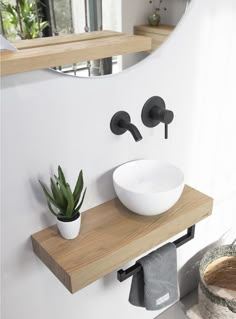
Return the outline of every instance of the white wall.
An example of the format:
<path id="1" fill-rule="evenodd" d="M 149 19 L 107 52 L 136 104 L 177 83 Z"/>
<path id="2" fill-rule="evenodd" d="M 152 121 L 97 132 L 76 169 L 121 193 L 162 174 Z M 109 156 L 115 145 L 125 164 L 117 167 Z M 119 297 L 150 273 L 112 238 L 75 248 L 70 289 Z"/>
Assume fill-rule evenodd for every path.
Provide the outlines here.
<path id="1" fill-rule="evenodd" d="M 72 296 L 31 251 L 30 234 L 54 223 L 54 219 L 49 214 L 37 182 L 38 177 L 48 181 L 48 176 L 60 163 L 73 183 L 80 168 L 84 169 L 88 190 L 84 210 L 114 197 L 111 180 L 112 170 L 119 164 L 139 157 L 168 159 L 184 170 L 187 183 L 215 197 L 214 215 L 198 225 L 195 239 L 178 250 L 179 268 L 202 248 L 218 238 L 235 223 L 236 199 L 235 110 L 236 39 L 235 34 L 236 4 L 235 0 L 194 0 L 192 9 L 169 40 L 158 52 L 134 67 L 116 76 L 96 79 L 82 79 L 58 75 L 47 70 L 4 77 L 2 81 L 1 129 L 2 191 L 2 282 L 3 319 L 30 318 L 85 319 L 97 318 L 108 319 L 146 319 L 155 317 L 155 312 L 149 312 L 132 306 L 127 302 L 130 282 L 117 283 L 115 272 L 101 279 Z M 152 95 L 159 95 L 164 98 L 168 107 L 174 111 L 175 119 L 170 128 L 170 140 L 163 140 L 163 126 L 152 129 L 145 128 L 141 123 L 140 114 L 144 102 Z M 113 113 L 122 109 L 129 111 L 133 121 L 141 129 L 144 139 L 136 144 L 128 133 L 122 136 L 114 136 L 109 129 L 109 123 Z M 184 270 L 184 277 L 191 279 L 180 286 L 184 295 L 195 283 L 190 275 L 193 269 L 187 266 Z"/>

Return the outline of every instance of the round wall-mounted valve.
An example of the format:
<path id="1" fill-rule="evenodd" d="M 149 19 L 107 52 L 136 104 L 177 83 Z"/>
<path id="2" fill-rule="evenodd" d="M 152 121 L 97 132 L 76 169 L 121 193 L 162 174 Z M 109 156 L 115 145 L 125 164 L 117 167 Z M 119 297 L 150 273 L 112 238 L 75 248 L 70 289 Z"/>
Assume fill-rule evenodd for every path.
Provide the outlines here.
<path id="1" fill-rule="evenodd" d="M 171 111 L 166 109 L 165 103 L 163 99 L 162 98 L 157 96 L 153 96 L 147 100 L 143 107 L 141 116 L 143 124 L 148 127 L 154 127 L 161 123 L 165 123 L 165 137 L 167 140 L 168 136 L 168 125 L 173 121 L 174 117 L 174 113 Z"/>
<path id="2" fill-rule="evenodd" d="M 118 112 L 114 114 L 112 118 L 110 123 L 110 127 L 112 132 L 117 135 L 121 135 L 125 133 L 127 130 L 127 128 L 123 127 L 122 124 L 123 120 L 126 123 L 131 123 L 131 119 L 129 114 L 127 112 L 123 111 L 118 111 Z"/>

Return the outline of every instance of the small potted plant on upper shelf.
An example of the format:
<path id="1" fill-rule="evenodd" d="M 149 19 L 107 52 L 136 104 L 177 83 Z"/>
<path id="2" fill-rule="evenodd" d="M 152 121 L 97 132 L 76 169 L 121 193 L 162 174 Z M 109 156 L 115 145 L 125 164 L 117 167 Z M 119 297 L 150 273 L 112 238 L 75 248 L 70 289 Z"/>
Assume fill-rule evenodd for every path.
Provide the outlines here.
<path id="1" fill-rule="evenodd" d="M 81 221 L 80 214 L 80 210 L 82 206 L 86 192 L 86 188 L 83 192 L 84 184 L 83 179 L 83 173 L 81 169 L 73 193 L 70 186 L 67 182 L 63 172 L 60 166 L 58 166 L 58 176 L 54 175 L 54 178 L 50 178 L 51 186 L 51 193 L 45 184 L 39 180 L 41 186 L 46 197 L 49 209 L 53 215 L 57 216 L 57 224 L 60 232 L 62 236 L 66 239 L 73 239 L 77 237 L 79 233 Z M 83 194 L 81 199 L 82 192 Z"/>
<path id="2" fill-rule="evenodd" d="M 159 1 L 159 5 L 160 6 L 156 7 L 155 12 L 148 17 L 148 21 L 150 26 L 158 26 L 160 24 L 161 18 L 160 11 L 161 13 L 162 7 L 161 9 L 163 2 L 163 0 L 161 0 Z M 167 9 L 165 6 L 164 11 L 167 11 Z"/>

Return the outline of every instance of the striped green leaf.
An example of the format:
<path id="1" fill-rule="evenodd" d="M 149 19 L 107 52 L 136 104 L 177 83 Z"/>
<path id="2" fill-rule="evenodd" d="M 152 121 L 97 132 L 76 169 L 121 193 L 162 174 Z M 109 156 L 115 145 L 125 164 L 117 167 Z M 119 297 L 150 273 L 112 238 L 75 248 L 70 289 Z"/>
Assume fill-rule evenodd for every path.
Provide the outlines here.
<path id="1" fill-rule="evenodd" d="M 81 194 L 83 189 L 84 184 L 83 179 L 83 174 L 82 170 L 81 170 L 78 177 L 75 188 L 73 194 L 74 199 L 75 203 L 75 207 L 76 207 L 80 199 Z"/>
<path id="2" fill-rule="evenodd" d="M 66 203 L 64 199 L 64 197 L 58 186 L 58 184 L 54 182 L 53 178 L 50 179 L 51 183 L 51 188 L 55 201 L 57 202 L 61 209 L 64 209 L 66 207 Z"/>
<path id="3" fill-rule="evenodd" d="M 68 198 L 68 203 L 66 211 L 66 216 L 67 216 L 71 217 L 74 209 L 74 200 L 72 192 L 68 183 L 66 186 Z"/>
<path id="4" fill-rule="evenodd" d="M 81 207 L 82 207 L 82 206 L 85 196 L 87 189 L 87 187 L 84 191 L 81 201 L 79 205 L 75 210 L 77 212 L 79 212 Z"/>
<path id="5" fill-rule="evenodd" d="M 47 201 L 47 202 L 49 209 L 52 213 L 54 215 L 57 217 L 58 217 L 58 213 L 55 212 L 52 207 L 49 201 Z"/>
<path id="6" fill-rule="evenodd" d="M 58 176 L 59 180 L 63 183 L 64 186 L 66 186 L 66 180 L 63 172 L 59 164 L 58 169 Z"/>
<path id="7" fill-rule="evenodd" d="M 49 191 L 48 191 L 46 186 L 39 180 L 39 182 L 47 199 L 49 201 L 57 208 L 60 209 L 60 207 L 54 199 L 52 193 L 51 195 Z"/>

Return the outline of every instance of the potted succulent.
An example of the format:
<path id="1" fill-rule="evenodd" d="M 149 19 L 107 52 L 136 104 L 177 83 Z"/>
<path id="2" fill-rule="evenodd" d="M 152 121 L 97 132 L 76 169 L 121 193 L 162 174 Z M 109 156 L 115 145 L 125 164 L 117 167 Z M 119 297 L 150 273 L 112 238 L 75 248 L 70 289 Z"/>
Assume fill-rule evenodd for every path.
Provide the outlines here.
<path id="1" fill-rule="evenodd" d="M 60 166 L 58 166 L 58 176 L 54 175 L 54 178 L 50 178 L 51 186 L 51 193 L 43 182 L 39 180 L 41 186 L 46 197 L 49 209 L 51 213 L 57 217 L 57 224 L 60 232 L 62 236 L 66 239 L 72 239 L 78 236 L 80 228 L 81 219 L 80 218 L 80 210 L 83 203 L 86 192 L 86 188 L 83 192 L 84 185 L 83 178 L 83 173 L 81 169 L 73 193 L 69 185 L 67 182 L 63 172 Z"/>

